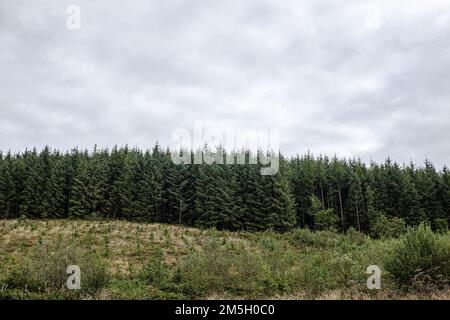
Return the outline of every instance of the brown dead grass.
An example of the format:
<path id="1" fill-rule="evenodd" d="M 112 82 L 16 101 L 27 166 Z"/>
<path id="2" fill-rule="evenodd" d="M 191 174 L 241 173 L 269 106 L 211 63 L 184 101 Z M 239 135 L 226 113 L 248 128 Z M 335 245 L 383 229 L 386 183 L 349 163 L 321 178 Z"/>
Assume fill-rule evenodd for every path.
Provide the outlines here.
<path id="1" fill-rule="evenodd" d="M 128 274 L 131 266 L 138 269 L 157 248 L 162 250 L 167 263 L 173 265 L 191 250 L 201 250 L 203 241 L 208 237 L 208 231 L 191 228 L 159 224 L 138 223 L 122 221 L 96 221 L 74 220 L 0 220 L 0 262 L 4 259 L 12 257 L 18 260 L 23 259 L 38 246 L 45 243 L 53 244 L 77 242 L 88 247 L 92 250 L 104 255 L 109 250 L 109 257 L 112 273 Z M 247 241 L 234 237 L 229 237 L 226 241 L 247 242 Z"/>
<path id="2" fill-rule="evenodd" d="M 11 260 L 19 261 L 26 258 L 40 246 L 46 243 L 52 244 L 77 243 L 107 257 L 112 275 L 128 275 L 133 270 L 138 270 L 158 248 L 163 251 L 166 262 L 170 265 L 175 265 L 183 259 L 193 250 L 202 250 L 202 246 L 211 236 L 218 237 L 229 243 L 240 243 L 250 250 L 256 245 L 255 236 L 247 233 L 218 232 L 184 227 L 155 224 L 118 221 L 53 220 L 0 220 L 0 273 L 11 264 Z M 429 299 L 450 300 L 450 289 L 425 293 L 400 293 L 390 289 L 375 291 L 363 291 L 356 289 L 348 289 L 327 291 L 312 297 L 304 292 L 297 292 L 293 294 L 276 296 L 271 299 L 298 300 L 309 299 L 334 300 L 375 299 L 379 300 L 402 299 Z M 239 297 L 220 294 L 215 294 L 204 298 L 209 299 L 235 299 Z"/>

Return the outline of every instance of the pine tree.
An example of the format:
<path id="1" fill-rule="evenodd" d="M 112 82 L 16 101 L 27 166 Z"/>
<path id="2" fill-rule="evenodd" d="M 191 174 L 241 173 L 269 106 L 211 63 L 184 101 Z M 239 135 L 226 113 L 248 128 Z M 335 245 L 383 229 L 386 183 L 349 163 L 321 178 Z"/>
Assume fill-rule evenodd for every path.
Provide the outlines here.
<path id="1" fill-rule="evenodd" d="M 191 165 L 185 165 L 181 167 L 180 178 L 180 191 L 181 196 L 179 200 L 180 201 L 179 212 L 179 224 L 186 224 L 191 226 L 195 225 L 196 218 L 195 215 L 195 192 L 196 194 L 195 185 L 196 173 L 197 171 L 195 165 L 189 164 Z"/>
<path id="2" fill-rule="evenodd" d="M 398 216 L 404 219 L 408 224 L 413 225 L 418 225 L 424 217 L 420 217 L 419 199 L 415 184 L 414 185 L 413 179 L 408 171 L 404 169 L 401 173 L 399 196 L 397 209 L 399 212 Z"/>
<path id="3" fill-rule="evenodd" d="M 166 223 L 179 223 L 180 217 L 180 201 L 182 203 L 182 194 L 180 188 L 181 181 L 180 170 L 180 165 L 175 165 L 171 159 L 171 155 L 169 150 L 167 149 L 163 155 L 162 160 L 162 168 L 163 172 L 162 187 L 163 211 L 164 215 L 163 222 Z"/>
<path id="4" fill-rule="evenodd" d="M 151 195 L 153 211 L 155 216 L 155 222 L 163 222 L 165 219 L 164 207 L 165 203 L 164 194 L 164 167 L 163 163 L 164 159 L 164 155 L 159 145 L 157 143 L 152 151 L 151 163 L 152 182 L 152 186 Z"/>
<path id="5" fill-rule="evenodd" d="M 120 192 L 120 198 L 122 214 L 123 218 L 131 220 L 141 217 L 139 195 L 143 177 L 143 157 L 140 151 L 134 148 L 125 158 L 124 163 L 124 171 L 123 173 L 117 182 L 117 185 L 121 191 Z"/>
<path id="6" fill-rule="evenodd" d="M 265 226 L 267 226 L 270 212 L 270 206 L 269 199 L 266 197 L 267 191 L 262 183 L 265 177 L 261 176 L 258 166 L 254 165 L 243 165 L 243 169 L 238 181 L 239 187 L 239 193 L 241 196 L 244 215 L 242 221 L 244 229 L 251 231 L 256 231 L 264 229 Z M 250 153 L 246 151 L 246 158 L 248 159 Z"/>
<path id="7" fill-rule="evenodd" d="M 450 171 L 446 166 L 443 168 L 442 177 L 442 183 L 441 181 L 442 190 L 441 194 L 442 196 L 442 208 L 444 208 L 444 213 L 446 219 L 447 219 L 449 226 L 450 224 Z"/>
<path id="8" fill-rule="evenodd" d="M 195 220 L 194 210 L 195 212 L 195 177 L 196 175 L 195 166 L 191 164 L 181 164 L 177 165 L 173 164 L 171 171 L 168 175 L 168 179 L 171 192 L 171 201 L 173 201 L 172 209 L 173 215 L 172 219 L 174 223 L 181 225 L 183 224 L 188 225 L 193 225 Z M 192 159 L 191 151 L 186 150 L 182 150 L 181 152 L 189 153 Z"/>
<path id="9" fill-rule="evenodd" d="M 0 167 L 0 216 L 4 218 L 12 218 L 16 216 L 15 208 L 15 204 L 17 201 L 16 191 L 14 177 L 14 173 L 15 169 L 13 160 L 10 152 L 5 156 L 6 157 L 1 156 Z"/>
<path id="10" fill-rule="evenodd" d="M 415 182 L 418 187 L 419 192 L 420 206 L 421 213 L 426 216 L 431 223 L 434 228 L 434 221 L 438 218 L 443 217 L 444 215 L 439 198 L 439 178 L 435 169 L 431 162 L 427 160 L 425 163 L 425 167 L 417 173 Z M 423 221 L 423 217 L 421 220 Z"/>
<path id="11" fill-rule="evenodd" d="M 155 207 L 153 199 L 154 187 L 153 164 L 151 152 L 147 150 L 144 154 L 141 161 L 142 161 L 140 169 L 141 178 L 137 187 L 138 187 L 136 202 L 136 210 L 135 215 L 136 219 L 141 220 L 152 222 L 157 222 Z"/>
<path id="12" fill-rule="evenodd" d="M 296 225 L 295 205 L 295 201 L 288 181 L 280 171 L 277 175 L 261 177 L 268 182 L 268 188 L 266 185 L 266 199 L 270 199 L 270 205 L 269 209 L 270 219 L 269 227 L 279 231 L 288 231 Z"/>
<path id="13" fill-rule="evenodd" d="M 340 212 L 341 231 L 345 231 L 347 222 L 345 218 L 343 209 L 345 205 L 344 202 L 344 188 L 346 184 L 346 172 L 345 168 L 346 162 L 342 163 L 335 157 L 332 162 L 330 170 L 331 170 L 332 192 L 337 199 L 339 214 Z"/>
<path id="14" fill-rule="evenodd" d="M 95 209 L 95 207 L 91 200 L 92 196 L 89 186 L 92 178 L 89 173 L 88 164 L 88 158 L 86 152 L 78 159 L 76 170 L 72 182 L 70 197 L 69 202 L 69 207 L 68 218 L 86 218 L 92 215 Z"/>
<path id="15" fill-rule="evenodd" d="M 65 165 L 63 156 L 58 153 L 54 153 L 51 157 L 49 180 L 44 195 L 45 202 L 45 206 L 43 210 L 48 213 L 48 217 L 53 218 L 59 218 L 64 217 L 66 205 L 66 186 L 67 180 L 66 176 Z"/>
<path id="16" fill-rule="evenodd" d="M 119 219 L 123 217 L 123 208 L 127 200 L 127 192 L 125 182 L 126 178 L 125 173 L 125 162 L 129 152 L 127 145 L 126 147 L 119 149 L 116 145 L 112 150 L 109 159 L 109 176 L 107 186 L 108 186 L 107 195 L 107 200 L 105 204 L 105 208 L 106 216 L 113 219 Z"/>
<path id="17" fill-rule="evenodd" d="M 26 151 L 24 155 L 25 175 L 24 185 L 22 197 L 23 207 L 21 214 L 29 218 L 44 218 L 48 216 L 48 212 L 46 210 L 48 206 L 46 202 L 45 194 L 47 190 L 49 177 L 49 151 L 47 146 L 39 156 L 35 148 L 32 152 Z"/>
<path id="18" fill-rule="evenodd" d="M 291 161 L 291 166 L 293 166 L 292 173 L 292 182 L 293 190 L 296 206 L 296 213 L 298 225 L 305 228 L 307 226 L 312 227 L 313 223 L 312 218 L 306 214 L 311 205 L 311 197 L 314 193 L 315 186 L 314 181 L 316 180 L 315 175 L 314 161 L 312 155 L 308 153 L 307 155 L 301 158 L 298 156 Z"/>
<path id="19" fill-rule="evenodd" d="M 352 172 L 349 177 L 350 181 L 348 198 L 346 207 L 349 217 L 353 218 L 353 226 L 355 226 L 358 231 L 362 231 L 362 219 L 361 215 L 362 211 L 363 191 L 362 183 L 360 177 L 355 173 L 357 172 Z"/>

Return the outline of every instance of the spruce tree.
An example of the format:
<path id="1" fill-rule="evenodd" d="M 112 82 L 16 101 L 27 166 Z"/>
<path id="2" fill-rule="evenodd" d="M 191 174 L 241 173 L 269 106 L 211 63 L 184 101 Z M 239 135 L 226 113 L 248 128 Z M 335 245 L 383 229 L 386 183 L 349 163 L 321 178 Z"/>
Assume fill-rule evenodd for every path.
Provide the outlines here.
<path id="1" fill-rule="evenodd" d="M 271 228 L 278 231 L 288 231 L 296 225 L 295 202 L 289 182 L 283 174 L 284 169 L 279 171 L 278 173 L 272 176 L 265 176 L 261 179 L 266 182 L 266 197 L 269 201 L 268 213 L 269 215 L 269 224 L 264 226 L 263 229 Z M 281 159 L 281 168 L 285 167 L 283 159 Z"/>
<path id="2" fill-rule="evenodd" d="M 17 197 L 15 185 L 14 172 L 15 171 L 14 164 L 14 160 L 12 157 L 10 152 L 3 158 L 3 156 L 1 157 L 0 166 L 0 216 L 4 218 L 12 218 L 16 216 L 15 208 L 15 204 L 17 201 Z"/>

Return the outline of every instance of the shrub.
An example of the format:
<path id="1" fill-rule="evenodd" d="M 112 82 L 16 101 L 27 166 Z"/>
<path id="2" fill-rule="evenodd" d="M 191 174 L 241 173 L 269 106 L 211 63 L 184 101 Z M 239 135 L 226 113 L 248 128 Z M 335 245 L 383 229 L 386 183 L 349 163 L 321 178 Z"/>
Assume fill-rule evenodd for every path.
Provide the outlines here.
<path id="1" fill-rule="evenodd" d="M 261 237 L 258 242 L 260 247 L 265 250 L 272 251 L 280 250 L 280 244 L 274 239 L 270 237 L 264 236 L 265 237 Z"/>
<path id="2" fill-rule="evenodd" d="M 108 271 L 105 262 L 96 254 L 82 250 L 73 245 L 65 246 L 60 245 L 55 247 L 46 245 L 41 247 L 33 254 L 25 259 L 7 276 L 6 285 L 10 288 L 14 288 L 32 292 L 45 292 L 49 293 L 62 292 L 68 296 L 80 294 L 86 294 L 93 295 L 102 288 L 104 287 L 108 280 Z M 66 284 L 69 276 L 66 272 L 69 265 L 79 265 L 81 272 L 81 290 L 68 290 Z"/>
<path id="3" fill-rule="evenodd" d="M 297 284 L 298 272 L 292 268 L 298 258 L 289 248 L 287 248 L 283 242 L 270 238 L 263 237 L 259 242 L 260 248 L 260 252 L 265 268 L 266 273 L 263 280 L 263 290 L 266 292 L 288 292 L 294 289 Z"/>
<path id="4" fill-rule="evenodd" d="M 303 290 L 308 293 L 314 295 L 320 292 L 339 289 L 348 288 L 365 285 L 366 276 L 365 272 L 367 265 L 361 254 L 353 251 L 346 253 L 338 251 L 318 250 L 313 250 L 302 256 L 302 265 L 298 279 Z"/>
<path id="5" fill-rule="evenodd" d="M 164 290 L 154 286 L 149 287 L 149 283 L 139 278 L 133 277 L 124 276 L 122 277 L 115 277 L 110 281 L 108 286 L 105 291 L 108 296 L 112 299 L 129 299 L 133 300 L 140 299 L 181 299 L 186 298 L 172 289 L 174 288 L 167 288 L 166 286 Z"/>
<path id="6" fill-rule="evenodd" d="M 336 246 L 340 241 L 342 236 L 336 232 L 328 231 L 319 231 L 313 232 L 308 229 L 296 229 L 293 233 L 294 244 L 302 244 L 310 246 L 314 246 L 323 248 Z"/>
<path id="7" fill-rule="evenodd" d="M 362 245 L 367 241 L 368 237 L 364 234 L 358 231 L 351 227 L 347 230 L 345 239 L 350 243 L 358 245 Z"/>
<path id="8" fill-rule="evenodd" d="M 370 235 L 376 238 L 391 238 L 400 236 L 406 232 L 406 223 L 403 218 L 393 217 L 389 217 L 381 213 L 377 213 L 374 217 L 371 222 Z"/>
<path id="9" fill-rule="evenodd" d="M 426 225 L 422 224 L 417 227 L 409 229 L 405 236 L 400 239 L 394 246 L 393 253 L 386 258 L 385 267 L 397 284 L 403 287 L 413 286 L 411 287 L 438 286 L 449 283 L 450 275 L 450 243 L 447 236 L 440 236 L 432 232 L 431 228 Z"/>
<path id="10" fill-rule="evenodd" d="M 216 239 L 212 239 L 206 242 L 202 251 L 192 252 L 178 270 L 177 277 L 183 292 L 190 296 L 199 296 L 214 293 L 232 293 L 247 296 L 260 296 L 264 294 L 272 295 L 277 293 L 286 291 L 293 287 L 295 274 L 292 268 L 294 261 L 294 256 L 289 250 L 285 250 L 274 238 L 264 238 L 259 241 L 259 247 L 250 249 L 241 243 L 222 243 Z"/>
<path id="11" fill-rule="evenodd" d="M 139 279 L 132 279 L 123 277 L 115 277 L 108 283 L 108 287 L 106 288 L 108 297 L 112 299 L 133 299 L 131 300 L 148 299 L 149 295 L 148 285 L 146 282 Z"/>
<path id="12" fill-rule="evenodd" d="M 144 266 L 139 275 L 140 279 L 145 281 L 149 284 L 153 284 L 154 286 L 160 289 L 165 289 L 169 288 L 172 276 L 169 267 L 164 260 L 164 256 L 161 250 L 158 250 L 152 254 L 148 262 Z"/>
<path id="13" fill-rule="evenodd" d="M 183 291 L 192 296 L 200 295 L 214 292 L 225 291 L 251 292 L 255 290 L 258 283 L 258 279 L 263 273 L 263 269 L 261 261 L 258 257 L 252 257 L 252 255 L 244 250 L 232 248 L 229 244 L 225 245 L 221 245 L 218 240 L 213 238 L 205 243 L 202 252 L 192 252 L 178 270 L 178 277 L 182 287 Z"/>
<path id="14" fill-rule="evenodd" d="M 309 244 L 313 243 L 313 239 L 314 235 L 308 228 L 297 228 L 292 231 L 291 235 L 293 244 Z"/>

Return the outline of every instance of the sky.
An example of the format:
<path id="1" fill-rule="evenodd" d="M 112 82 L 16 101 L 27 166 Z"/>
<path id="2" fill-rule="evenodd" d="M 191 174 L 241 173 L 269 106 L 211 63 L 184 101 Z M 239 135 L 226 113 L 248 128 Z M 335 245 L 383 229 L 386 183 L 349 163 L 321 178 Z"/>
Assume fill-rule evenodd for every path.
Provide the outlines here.
<path id="1" fill-rule="evenodd" d="M 165 146 L 173 146 L 172 133 L 179 129 L 192 130 L 195 123 L 202 122 L 206 127 L 237 130 L 279 130 L 280 150 L 287 155 L 303 154 L 307 152 L 332 156 L 360 158 L 364 161 L 382 161 L 388 156 L 401 163 L 422 162 L 427 158 L 438 166 L 450 165 L 450 1 L 426 0 L 393 1 L 329 0 L 190 0 L 140 0 L 117 1 L 113 0 L 42 0 L 38 1 L 0 0 L 0 151 L 49 146 L 64 150 L 77 146 L 83 148 L 110 147 L 116 144 L 150 148 L 156 141 Z M 79 19 L 72 9 L 73 5 L 80 10 Z"/>

